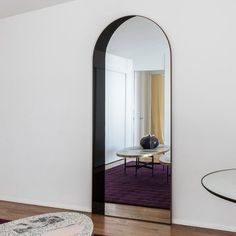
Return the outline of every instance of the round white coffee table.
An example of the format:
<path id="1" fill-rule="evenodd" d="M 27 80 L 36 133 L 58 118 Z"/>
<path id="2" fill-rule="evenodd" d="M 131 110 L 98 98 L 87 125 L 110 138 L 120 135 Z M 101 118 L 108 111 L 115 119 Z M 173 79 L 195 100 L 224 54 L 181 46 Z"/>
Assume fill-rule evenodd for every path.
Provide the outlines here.
<path id="1" fill-rule="evenodd" d="M 58 213 L 54 213 L 39 215 L 34 216 L 17 220 L 7 223 L 0 225 L 0 235 L 3 236 L 72 236 L 70 235 L 77 236 L 89 236 L 93 235 L 93 223 L 91 219 L 87 216 L 83 214 L 79 213 L 69 212 L 62 212 Z"/>
<path id="2" fill-rule="evenodd" d="M 168 184 L 169 174 L 169 168 L 171 165 L 171 161 L 170 154 L 168 153 L 166 154 L 161 155 L 160 159 L 159 160 L 162 165 L 167 167 L 167 182 Z"/>
<path id="3" fill-rule="evenodd" d="M 170 156 L 169 154 L 165 154 L 161 156 L 159 160 L 162 165 L 170 166 L 171 163 Z"/>
<path id="4" fill-rule="evenodd" d="M 220 198 L 236 203 L 236 168 L 232 169 L 227 169 L 215 171 L 210 173 L 206 175 L 202 178 L 201 182 L 204 188 L 209 192 Z"/>
<path id="5" fill-rule="evenodd" d="M 157 148 L 153 149 L 143 149 L 143 148 L 138 146 L 125 148 L 117 152 L 116 155 L 123 158 L 124 160 L 124 173 L 126 173 L 126 168 L 135 168 L 135 174 L 137 177 L 137 173 L 138 169 L 143 168 L 148 168 L 152 170 L 152 175 L 153 177 L 154 169 L 154 156 L 156 155 L 163 154 L 169 151 L 170 149 L 170 147 L 166 145 L 159 145 Z M 127 158 L 136 158 L 135 165 L 127 165 Z M 150 157 L 151 158 L 151 162 L 146 162 L 140 161 L 140 158 L 148 158 Z"/>

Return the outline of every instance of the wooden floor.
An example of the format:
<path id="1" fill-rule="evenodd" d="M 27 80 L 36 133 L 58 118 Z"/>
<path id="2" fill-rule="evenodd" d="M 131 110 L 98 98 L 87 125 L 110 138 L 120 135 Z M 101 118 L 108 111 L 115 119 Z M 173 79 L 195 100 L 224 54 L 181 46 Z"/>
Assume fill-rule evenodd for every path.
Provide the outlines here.
<path id="1" fill-rule="evenodd" d="M 226 232 L 214 230 L 191 227 L 176 225 L 168 225 L 138 221 L 111 217 L 92 214 L 90 213 L 84 213 L 91 217 L 94 223 L 95 230 L 95 234 L 98 234 L 108 236 L 235 236 L 235 233 Z M 0 201 L 0 219 L 4 219 L 13 220 L 22 218 L 34 215 L 46 213 L 55 212 L 65 211 L 66 210 L 38 206 L 15 203 Z"/>
<path id="2" fill-rule="evenodd" d="M 150 208 L 138 206 L 127 205 L 121 204 L 105 203 L 105 214 L 108 216 L 115 216 L 123 218 L 134 219 L 148 221 L 152 222 L 165 223 L 167 224 L 170 223 L 170 210 L 160 209 L 154 208 Z"/>

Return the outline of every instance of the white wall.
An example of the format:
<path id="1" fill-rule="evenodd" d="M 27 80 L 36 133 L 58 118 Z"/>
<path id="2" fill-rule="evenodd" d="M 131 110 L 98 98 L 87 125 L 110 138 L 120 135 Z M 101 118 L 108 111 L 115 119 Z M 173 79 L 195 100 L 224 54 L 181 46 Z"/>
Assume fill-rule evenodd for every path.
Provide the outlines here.
<path id="1" fill-rule="evenodd" d="M 67 207 L 83 210 L 91 210 L 92 100 L 92 51 L 98 36 L 105 26 L 119 17 L 130 14 L 138 14 L 147 16 L 159 23 L 167 33 L 171 43 L 173 52 L 173 222 L 179 223 L 232 230 L 236 231 L 236 205 L 218 198 L 205 191 L 200 184 L 200 178 L 209 171 L 236 166 L 235 150 L 236 117 L 235 102 L 236 96 L 235 92 L 236 82 L 235 76 L 236 32 L 235 22 L 236 18 L 235 12 L 236 2 L 232 0 L 187 1 L 153 0 L 141 1 L 103 0 L 97 1 L 88 0 L 74 2 L 6 19 L 0 21 L 0 165 L 0 199 L 22 201 L 47 205 Z"/>

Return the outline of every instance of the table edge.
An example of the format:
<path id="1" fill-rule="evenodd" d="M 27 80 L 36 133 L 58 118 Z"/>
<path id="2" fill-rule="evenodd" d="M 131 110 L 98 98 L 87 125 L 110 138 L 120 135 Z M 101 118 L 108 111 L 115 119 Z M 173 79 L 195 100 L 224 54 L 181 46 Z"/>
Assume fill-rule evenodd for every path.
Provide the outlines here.
<path id="1" fill-rule="evenodd" d="M 236 199 L 233 199 L 229 197 L 222 195 L 211 190 L 205 186 L 203 182 L 206 177 L 215 173 L 226 171 L 232 170 L 236 170 L 236 168 L 232 168 L 228 169 L 224 169 L 216 171 L 211 172 L 205 175 L 201 178 L 201 183 L 204 188 L 209 192 L 214 195 L 218 197 L 231 202 L 236 203 Z"/>

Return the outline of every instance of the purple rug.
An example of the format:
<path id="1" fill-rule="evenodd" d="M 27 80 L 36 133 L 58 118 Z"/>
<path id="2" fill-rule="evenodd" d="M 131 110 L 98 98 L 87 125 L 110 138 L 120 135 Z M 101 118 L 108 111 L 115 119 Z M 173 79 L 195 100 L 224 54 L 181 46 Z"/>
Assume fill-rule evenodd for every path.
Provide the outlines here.
<path id="1" fill-rule="evenodd" d="M 114 203 L 141 206 L 155 208 L 170 209 L 171 201 L 171 191 L 170 176 L 169 179 L 169 183 L 167 183 L 167 168 L 163 169 L 162 165 L 155 165 L 154 170 L 154 175 L 152 178 L 152 170 L 145 168 L 138 169 L 138 173 L 135 177 L 135 168 L 126 168 L 126 174 L 124 174 L 124 165 L 120 165 L 107 170 L 106 169 L 105 178 L 105 201 L 108 203 Z M 131 162 L 130 164 L 135 164 Z"/>
<path id="2" fill-rule="evenodd" d="M 0 219 L 0 224 L 6 223 L 10 221 L 8 220 Z"/>

